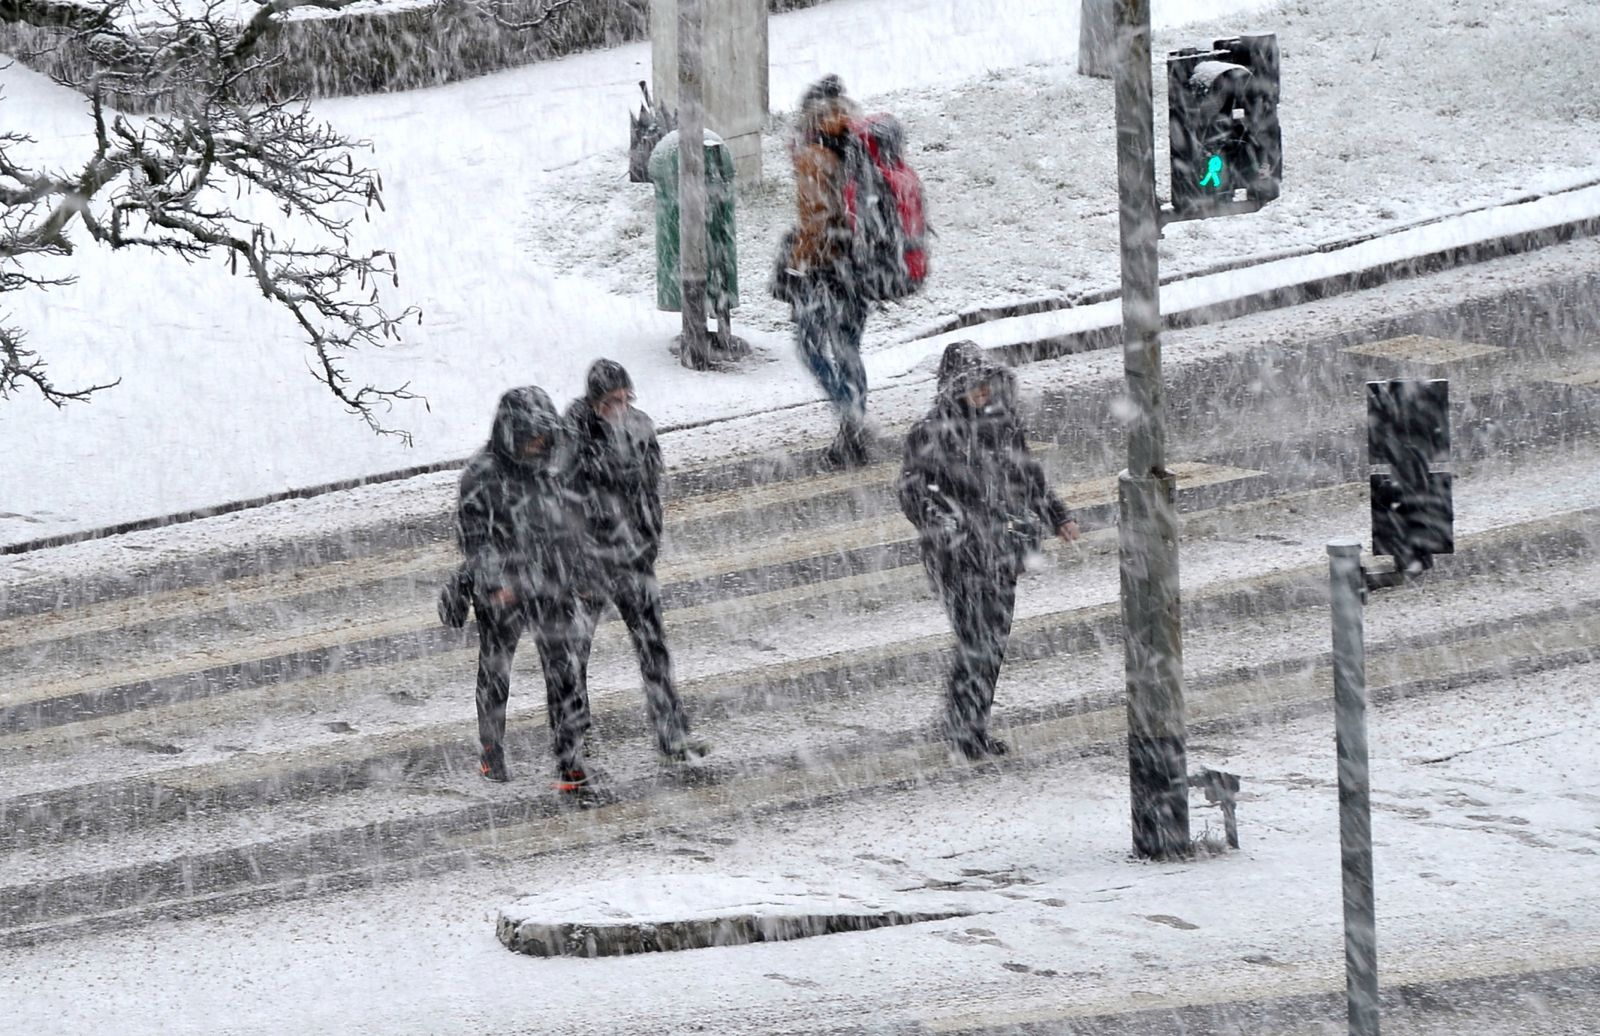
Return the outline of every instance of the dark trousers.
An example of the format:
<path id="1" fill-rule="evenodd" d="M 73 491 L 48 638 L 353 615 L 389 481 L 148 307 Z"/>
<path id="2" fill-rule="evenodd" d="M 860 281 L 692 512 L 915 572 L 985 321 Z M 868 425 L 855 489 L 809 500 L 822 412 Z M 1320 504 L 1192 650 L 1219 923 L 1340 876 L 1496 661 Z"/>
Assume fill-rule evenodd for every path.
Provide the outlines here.
<path id="1" fill-rule="evenodd" d="M 500 752 L 504 738 L 512 662 L 523 631 L 531 629 L 540 660 L 546 692 L 554 755 L 561 770 L 575 768 L 581 763 L 582 693 L 579 665 L 575 649 L 578 614 L 575 602 L 567 601 L 532 609 L 516 606 L 504 608 L 479 602 L 477 609 L 480 646 L 477 676 L 477 712 L 480 743 L 486 751 Z"/>
<path id="2" fill-rule="evenodd" d="M 841 431 L 857 435 L 864 421 L 867 389 L 866 376 L 860 353 L 868 306 L 856 294 L 834 283 L 833 278 L 813 277 L 801 288 L 793 305 L 799 351 L 808 368 L 840 414 Z"/>
<path id="3" fill-rule="evenodd" d="M 987 735 L 989 717 L 1013 619 L 1017 572 L 1009 566 L 1001 565 L 988 570 L 954 565 L 940 572 L 937 584 L 956 637 L 954 656 L 948 679 L 944 727 L 946 735 L 959 744 L 979 744 Z"/>
<path id="4" fill-rule="evenodd" d="M 607 599 L 614 605 L 629 633 L 640 668 L 649 717 L 658 747 L 665 752 L 676 749 L 688 731 L 688 724 L 675 688 L 671 659 L 666 643 L 661 595 L 653 567 L 642 562 L 618 566 L 604 575 L 601 594 L 586 603 L 586 620 L 580 623 L 575 648 L 580 684 L 583 689 L 582 723 L 588 723 L 587 668 L 594 632 Z"/>

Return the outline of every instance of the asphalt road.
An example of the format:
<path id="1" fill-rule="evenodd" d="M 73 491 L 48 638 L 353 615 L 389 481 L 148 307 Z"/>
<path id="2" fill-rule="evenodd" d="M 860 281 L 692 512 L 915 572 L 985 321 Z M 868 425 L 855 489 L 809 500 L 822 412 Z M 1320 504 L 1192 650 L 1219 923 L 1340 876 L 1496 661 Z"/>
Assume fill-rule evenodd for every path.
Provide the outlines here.
<path id="1" fill-rule="evenodd" d="M 1383 1036 L 1588 1036 L 1600 1031 L 1600 965 L 1427 983 L 1383 990 L 1379 1025 Z M 1023 1025 L 963 1030 L 963 1036 L 1270 1036 L 1370 1036 L 1350 1033 L 1342 993 L 1263 1001 L 1211 1004 L 1174 1011 L 1151 1011 L 1086 1018 L 1043 1020 Z"/>

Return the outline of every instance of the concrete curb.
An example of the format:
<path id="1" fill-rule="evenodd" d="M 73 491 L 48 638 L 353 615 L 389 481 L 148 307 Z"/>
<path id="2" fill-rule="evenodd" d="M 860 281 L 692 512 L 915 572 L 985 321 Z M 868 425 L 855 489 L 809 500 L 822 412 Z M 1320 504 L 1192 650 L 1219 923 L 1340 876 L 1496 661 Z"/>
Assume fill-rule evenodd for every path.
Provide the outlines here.
<path id="1" fill-rule="evenodd" d="M 1451 247 L 1247 295 L 1230 300 L 1162 315 L 1164 330 L 1179 330 L 1230 320 L 1253 313 L 1292 307 L 1370 288 L 1397 280 L 1404 280 L 1564 244 L 1578 238 L 1600 236 L 1600 217 L 1585 217 L 1530 231 L 1523 231 L 1470 244 Z M 1076 353 L 1116 347 L 1121 341 L 1121 324 L 1008 344 L 995 349 L 1008 363 L 1021 364 L 1042 361 Z"/>
<path id="2" fill-rule="evenodd" d="M 1215 264 L 1199 269 L 1159 278 L 1162 287 L 1275 262 L 1334 252 L 1366 243 L 1483 212 L 1505 210 L 1590 188 L 1600 186 L 1600 179 L 1593 179 L 1557 190 L 1532 194 L 1495 204 L 1472 207 L 1396 226 L 1389 229 L 1341 238 L 1261 256 Z M 1052 296 L 1023 300 L 1015 303 L 971 309 L 917 332 L 910 340 L 929 338 L 1004 319 L 1078 308 L 1112 300 L 1120 296 L 1118 288 L 1104 288 L 1071 296 Z"/>
<path id="3" fill-rule="evenodd" d="M 519 920 L 501 912 L 496 925 L 497 938 L 511 951 L 541 957 L 561 956 L 590 958 L 784 941 L 970 916 L 964 912 L 909 913 L 888 910 L 883 912 L 767 916 L 743 914 L 657 922 L 623 922 L 608 924 Z"/>

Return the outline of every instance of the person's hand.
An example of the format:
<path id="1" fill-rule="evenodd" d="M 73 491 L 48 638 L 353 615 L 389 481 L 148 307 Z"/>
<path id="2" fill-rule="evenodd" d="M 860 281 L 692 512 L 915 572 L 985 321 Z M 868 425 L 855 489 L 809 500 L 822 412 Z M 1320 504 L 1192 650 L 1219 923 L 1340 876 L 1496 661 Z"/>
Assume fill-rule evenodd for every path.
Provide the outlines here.
<path id="1" fill-rule="evenodd" d="M 513 605 L 518 601 L 516 595 L 512 590 L 503 588 L 495 591 L 490 594 L 490 599 L 493 604 L 503 607 L 509 607 Z"/>
<path id="2" fill-rule="evenodd" d="M 1059 526 L 1056 531 L 1057 536 L 1065 543 L 1071 543 L 1077 540 L 1080 534 L 1077 522 L 1070 519 Z"/>

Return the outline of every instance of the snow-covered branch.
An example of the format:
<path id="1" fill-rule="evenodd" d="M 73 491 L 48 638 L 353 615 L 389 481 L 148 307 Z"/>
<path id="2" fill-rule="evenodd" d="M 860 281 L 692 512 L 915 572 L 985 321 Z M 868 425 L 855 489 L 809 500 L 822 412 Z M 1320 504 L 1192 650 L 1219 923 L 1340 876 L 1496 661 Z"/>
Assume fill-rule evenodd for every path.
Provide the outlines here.
<path id="1" fill-rule="evenodd" d="M 236 99 L 237 80 L 251 70 L 249 53 L 277 18 L 300 6 L 343 8 L 356 0 L 268 0 L 243 29 L 220 18 L 220 4 L 214 0 L 197 16 L 183 12 L 177 0 L 163 0 L 165 16 L 155 28 L 116 29 L 125 44 L 115 70 L 106 74 L 122 91 L 128 82 L 162 82 L 168 108 L 138 121 L 107 110 L 100 81 L 93 84 L 88 110 L 94 141 L 72 172 L 37 170 L 21 156 L 32 141 L 16 133 L 0 134 L 0 292 L 42 290 L 54 283 L 30 274 L 29 263 L 72 256 L 75 239 L 114 249 L 142 249 L 176 255 L 190 262 L 214 256 L 247 273 L 261 295 L 287 311 L 312 349 L 310 370 L 346 407 L 382 434 L 407 434 L 384 426 L 379 415 L 395 401 L 416 398 L 405 387 L 382 388 L 353 381 L 344 364 L 350 352 L 394 341 L 413 308 L 391 315 L 381 304 L 378 283 L 399 287 L 394 253 L 355 247 L 351 231 L 354 218 L 382 205 L 380 177 L 355 157 L 365 147 L 312 116 L 304 102 L 242 103 Z M 26 349 L 21 328 L 0 327 L 0 397 L 28 384 L 59 405 L 110 386 L 64 389 L 49 383 L 38 355 Z M 105 32 L 97 25 L 68 32 Z"/>
<path id="2" fill-rule="evenodd" d="M 263 0 L 258 0 L 259 8 L 233 40 L 224 61 L 225 66 L 231 69 L 238 68 L 252 55 L 257 45 L 275 26 L 282 16 L 295 9 L 306 7 L 335 11 L 350 7 L 363 0 Z"/>
<path id="3" fill-rule="evenodd" d="M 496 24 L 504 28 L 516 31 L 528 31 L 544 27 L 557 13 L 575 4 L 577 0 L 548 0 L 538 12 L 529 18 L 511 19 L 504 15 L 505 5 L 504 0 L 480 0 L 475 5 L 477 9 Z"/>

